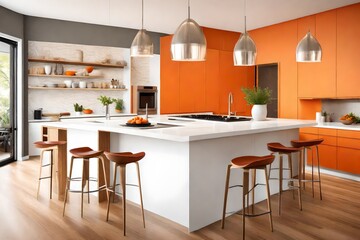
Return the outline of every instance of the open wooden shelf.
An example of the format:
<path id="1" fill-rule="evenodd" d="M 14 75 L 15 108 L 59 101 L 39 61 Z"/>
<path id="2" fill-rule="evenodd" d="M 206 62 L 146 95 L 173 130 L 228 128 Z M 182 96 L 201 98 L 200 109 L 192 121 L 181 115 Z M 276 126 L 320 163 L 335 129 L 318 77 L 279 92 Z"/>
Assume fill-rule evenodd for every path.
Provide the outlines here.
<path id="1" fill-rule="evenodd" d="M 93 66 L 101 67 L 118 68 L 123 68 L 128 64 L 107 64 L 92 62 L 82 62 L 74 61 L 60 60 L 44 59 L 32 58 L 28 58 L 28 61 L 33 62 L 37 62 L 52 63 L 65 64 L 74 65 Z"/>
<path id="2" fill-rule="evenodd" d="M 40 74 L 28 74 L 28 76 L 35 77 L 43 77 L 60 78 L 102 78 L 102 76 L 98 75 L 81 76 L 75 76 L 77 75 L 72 76 L 66 75 L 54 75 L 50 74 L 52 75 Z"/>
<path id="3" fill-rule="evenodd" d="M 31 86 L 27 87 L 30 89 L 45 90 L 73 90 L 92 91 L 125 91 L 128 89 L 122 89 L 116 88 L 118 89 L 110 88 L 69 88 L 51 87 L 40 87 Z"/>

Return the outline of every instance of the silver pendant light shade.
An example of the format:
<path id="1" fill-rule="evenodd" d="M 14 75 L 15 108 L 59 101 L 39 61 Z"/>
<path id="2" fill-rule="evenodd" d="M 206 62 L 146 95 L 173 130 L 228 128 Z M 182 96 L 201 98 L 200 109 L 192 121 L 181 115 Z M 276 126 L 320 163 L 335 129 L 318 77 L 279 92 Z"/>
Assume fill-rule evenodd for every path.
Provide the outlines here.
<path id="1" fill-rule="evenodd" d="M 150 36 L 149 36 L 147 32 L 143 27 L 143 0 L 142 1 L 142 27 L 136 35 L 131 45 L 130 52 L 131 56 L 134 57 L 145 57 L 152 56 L 153 54 L 153 47 L 154 49 L 153 43 Z"/>
<path id="2" fill-rule="evenodd" d="M 257 50 L 254 42 L 247 32 L 245 30 L 245 33 L 241 34 L 241 35 L 234 48 L 233 57 L 235 66 L 251 66 L 255 65 Z"/>
<path id="3" fill-rule="evenodd" d="M 321 62 L 322 54 L 322 50 L 321 46 L 315 37 L 309 31 L 305 36 L 298 44 L 296 50 L 296 61 L 299 62 Z"/>
<path id="4" fill-rule="evenodd" d="M 190 5 L 188 0 L 188 18 L 182 22 L 180 26 L 177 29 L 172 39 L 171 46 L 171 50 L 172 60 L 177 61 L 204 61 L 206 56 L 206 39 L 203 32 L 201 28 L 194 20 L 190 18 Z"/>
<path id="5" fill-rule="evenodd" d="M 246 0 L 244 0 L 244 21 L 245 29 L 244 27 L 245 32 L 241 34 L 239 39 L 235 45 L 233 53 L 234 66 L 251 66 L 255 65 L 256 58 L 257 52 L 256 46 L 253 40 L 248 33 L 246 29 Z"/>

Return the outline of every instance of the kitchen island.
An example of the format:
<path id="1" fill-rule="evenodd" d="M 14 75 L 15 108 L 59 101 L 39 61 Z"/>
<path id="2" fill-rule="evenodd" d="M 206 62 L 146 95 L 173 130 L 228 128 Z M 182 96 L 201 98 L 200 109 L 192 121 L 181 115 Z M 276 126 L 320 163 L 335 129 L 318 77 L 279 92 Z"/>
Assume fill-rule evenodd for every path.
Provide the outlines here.
<path id="1" fill-rule="evenodd" d="M 280 142 L 288 146 L 290 139 L 298 139 L 298 128 L 315 125 L 315 121 L 309 121 L 282 119 L 269 119 L 265 121 L 231 122 L 216 122 L 197 120 L 169 120 L 167 116 L 153 116 L 148 119 L 155 126 L 142 128 L 124 126 L 128 118 L 113 120 L 95 120 L 79 122 L 56 122 L 44 124 L 51 128 L 67 129 L 67 146 L 68 150 L 75 147 L 87 146 L 97 149 L 108 150 L 116 152 L 125 151 L 137 152 L 144 151 L 147 155 L 140 162 L 144 204 L 145 209 L 185 226 L 191 231 L 195 231 L 220 219 L 222 210 L 226 168 L 232 158 L 243 155 L 263 155 L 270 154 L 265 145 L 269 142 Z M 233 190 L 229 191 L 228 206 L 228 211 L 236 211 L 241 209 L 241 190 Z M 139 204 L 139 197 L 138 190 L 128 186 L 127 191 L 127 199 Z M 127 173 L 127 183 L 137 183 L 134 166 L 128 166 Z M 229 184 L 241 184 L 240 170 L 234 170 Z M 259 188 L 256 192 L 256 203 L 265 199 L 265 189 Z M 276 182 L 271 181 L 271 194 L 278 193 L 278 188 Z M 262 173 L 258 176 L 258 182 L 263 180 Z M 110 171 L 108 165 L 106 171 Z"/>

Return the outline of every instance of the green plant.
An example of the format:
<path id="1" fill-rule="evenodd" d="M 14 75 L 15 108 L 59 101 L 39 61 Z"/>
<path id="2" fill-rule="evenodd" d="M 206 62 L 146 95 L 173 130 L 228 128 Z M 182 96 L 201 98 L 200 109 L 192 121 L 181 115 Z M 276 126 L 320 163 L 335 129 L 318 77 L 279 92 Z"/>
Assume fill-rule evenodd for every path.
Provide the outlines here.
<path id="1" fill-rule="evenodd" d="M 110 97 L 104 96 L 101 95 L 98 99 L 98 101 L 99 99 L 101 103 L 105 106 L 112 104 L 114 101 L 115 100 Z"/>
<path id="2" fill-rule="evenodd" d="M 120 111 L 124 109 L 124 104 L 123 99 L 115 98 L 111 99 L 113 100 L 113 103 L 115 103 L 115 108 L 116 110 L 120 110 Z"/>
<path id="3" fill-rule="evenodd" d="M 82 112 L 84 108 L 82 107 L 84 106 L 77 104 L 79 103 L 75 103 L 74 106 L 75 113 L 76 112 Z"/>
<path id="4" fill-rule="evenodd" d="M 8 111 L 5 111 L 1 113 L 0 116 L 0 126 L 3 127 L 9 126 L 10 122 L 10 115 Z"/>
<path id="5" fill-rule="evenodd" d="M 246 102 L 250 105 L 262 105 L 270 103 L 271 99 L 271 91 L 269 88 L 265 88 L 256 87 L 252 88 L 243 88 L 241 89 L 244 94 L 245 94 L 245 98 Z"/>

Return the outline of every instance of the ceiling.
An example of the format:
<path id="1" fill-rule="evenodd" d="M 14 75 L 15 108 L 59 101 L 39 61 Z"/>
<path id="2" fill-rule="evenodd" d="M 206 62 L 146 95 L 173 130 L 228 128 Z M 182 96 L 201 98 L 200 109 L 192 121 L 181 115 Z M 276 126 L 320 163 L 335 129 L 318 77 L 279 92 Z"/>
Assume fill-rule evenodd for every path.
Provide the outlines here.
<path id="1" fill-rule="evenodd" d="M 137 29 L 141 28 L 141 0 L 0 0 L 0 5 L 22 14 L 33 16 L 97 24 L 130 28 Z M 246 0 L 247 29 L 254 29 L 305 16 L 351 4 L 360 2 L 360 0 Z M 201 25 L 207 27 L 240 32 L 244 30 L 244 0 L 191 0 L 191 17 Z M 144 28 L 150 31 L 166 33 L 174 33 L 177 27 L 187 16 L 187 0 L 144 0 Z"/>

